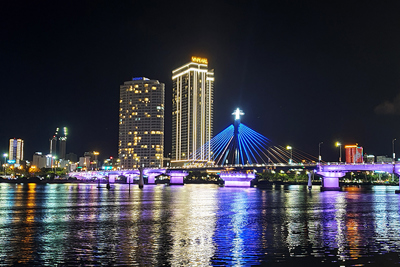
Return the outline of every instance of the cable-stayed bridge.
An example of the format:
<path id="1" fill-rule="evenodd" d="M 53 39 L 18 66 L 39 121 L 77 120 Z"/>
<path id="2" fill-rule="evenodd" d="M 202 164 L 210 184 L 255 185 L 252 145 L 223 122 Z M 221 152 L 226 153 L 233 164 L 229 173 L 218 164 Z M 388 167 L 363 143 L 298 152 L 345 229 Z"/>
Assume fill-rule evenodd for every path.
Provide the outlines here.
<path id="1" fill-rule="evenodd" d="M 94 177 L 108 177 L 109 181 L 115 181 L 116 177 L 122 175 L 127 177 L 129 182 L 133 182 L 134 177 L 139 177 L 139 186 L 143 186 L 143 176 L 148 176 L 148 184 L 154 184 L 156 176 L 162 174 L 170 176 L 170 184 L 184 184 L 184 177 L 188 175 L 188 171 L 199 170 L 219 170 L 220 177 L 225 181 L 225 186 L 250 186 L 250 181 L 255 178 L 254 170 L 279 169 L 283 170 L 290 169 L 298 169 L 300 168 L 308 170 L 309 176 L 309 186 L 311 181 L 311 175 L 316 174 L 322 178 L 322 190 L 340 190 L 339 183 L 339 178 L 343 177 L 347 172 L 356 171 L 384 171 L 400 176 L 400 164 L 350 164 L 317 162 L 317 157 L 296 149 L 290 146 L 285 147 L 279 145 L 275 145 L 266 137 L 245 125 L 240 122 L 240 116 L 245 114 L 240 109 L 236 109 L 232 114 L 235 118 L 234 124 L 230 125 L 201 147 L 196 152 L 189 156 L 189 160 L 185 166 L 154 169 L 147 169 L 141 168 L 137 170 L 104 171 L 86 172 L 73 172 L 68 175 L 82 179 L 86 179 Z"/>
<path id="2" fill-rule="evenodd" d="M 272 141 L 266 137 L 240 122 L 240 116 L 245 114 L 240 109 L 236 109 L 232 115 L 235 115 L 235 119 L 234 124 L 230 125 L 197 150 L 193 155 L 189 155 L 190 162 L 188 165 L 194 167 L 209 166 L 237 166 L 266 165 L 281 164 L 304 163 L 316 163 L 317 157 L 296 149 L 290 146 L 285 147 L 278 145 L 274 145 Z"/>

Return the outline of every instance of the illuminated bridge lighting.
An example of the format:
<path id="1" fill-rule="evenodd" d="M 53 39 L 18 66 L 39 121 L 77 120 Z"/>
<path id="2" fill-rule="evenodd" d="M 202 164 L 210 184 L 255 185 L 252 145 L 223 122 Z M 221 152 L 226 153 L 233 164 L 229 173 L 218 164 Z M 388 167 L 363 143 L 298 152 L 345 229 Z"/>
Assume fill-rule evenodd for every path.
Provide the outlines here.
<path id="1" fill-rule="evenodd" d="M 284 164 L 308 163 L 315 162 L 316 158 L 295 148 L 287 149 L 284 146 L 274 145 L 271 140 L 240 122 L 240 116 L 245 114 L 238 108 L 231 114 L 235 116 L 235 123 L 230 125 L 201 147 L 195 152 L 195 156 L 189 157 L 194 159 L 193 165 L 234 165 L 273 164 L 281 163 Z M 206 157 L 202 156 L 203 151 L 210 151 Z M 208 158 L 208 163 L 201 159 Z"/>

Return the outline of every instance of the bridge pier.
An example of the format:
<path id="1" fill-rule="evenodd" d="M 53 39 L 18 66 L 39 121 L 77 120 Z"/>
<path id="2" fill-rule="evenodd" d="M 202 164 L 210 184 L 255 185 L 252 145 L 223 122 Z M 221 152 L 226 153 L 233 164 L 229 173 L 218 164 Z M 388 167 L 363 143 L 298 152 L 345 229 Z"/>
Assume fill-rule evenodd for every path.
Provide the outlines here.
<path id="1" fill-rule="evenodd" d="M 138 186 L 140 187 L 138 188 L 143 188 L 144 186 L 144 182 L 143 175 L 144 169 L 143 167 L 139 167 L 139 173 L 140 171 Z"/>
<path id="2" fill-rule="evenodd" d="M 155 177 L 160 174 L 156 173 L 148 173 L 147 176 L 148 176 L 148 180 L 147 184 L 155 184 Z"/>
<path id="3" fill-rule="evenodd" d="M 251 182 L 255 177 L 255 176 L 254 172 L 238 172 L 232 171 L 230 172 L 221 172 L 220 174 L 220 178 L 224 180 L 226 188 L 231 186 L 234 187 L 249 187 L 251 186 Z"/>
<path id="4" fill-rule="evenodd" d="M 170 177 L 170 185 L 184 185 L 184 176 L 185 178 L 188 174 L 188 172 L 184 171 L 170 171 L 167 173 Z"/>
<path id="5" fill-rule="evenodd" d="M 347 172 L 318 172 L 318 174 L 322 176 L 322 182 L 321 191 L 340 191 L 341 189 L 339 185 L 339 178 L 343 177 L 346 173 Z"/>
<path id="6" fill-rule="evenodd" d="M 115 181 L 118 176 L 118 174 L 109 174 L 108 177 L 108 183 L 115 183 Z"/>

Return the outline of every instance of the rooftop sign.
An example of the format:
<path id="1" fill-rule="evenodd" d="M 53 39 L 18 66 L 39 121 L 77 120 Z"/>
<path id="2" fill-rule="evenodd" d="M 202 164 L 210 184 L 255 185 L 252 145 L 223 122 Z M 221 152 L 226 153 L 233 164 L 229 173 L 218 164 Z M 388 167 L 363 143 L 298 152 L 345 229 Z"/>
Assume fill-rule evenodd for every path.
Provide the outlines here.
<path id="1" fill-rule="evenodd" d="M 191 62 L 206 64 L 208 64 L 208 60 L 205 58 L 203 58 L 192 56 L 191 60 L 193 61 Z"/>

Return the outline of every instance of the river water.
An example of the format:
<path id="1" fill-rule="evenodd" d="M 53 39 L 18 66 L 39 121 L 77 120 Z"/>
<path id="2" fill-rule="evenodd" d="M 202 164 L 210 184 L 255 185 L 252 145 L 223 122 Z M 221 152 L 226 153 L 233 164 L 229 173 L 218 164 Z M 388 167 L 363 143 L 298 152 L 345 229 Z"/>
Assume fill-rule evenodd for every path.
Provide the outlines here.
<path id="1" fill-rule="evenodd" d="M 115 185 L 110 191 L 105 188 L 98 189 L 95 184 L 0 184 L 0 266 L 149 266 L 248 266 L 252 265 L 273 266 L 390 266 L 399 264 L 400 240 L 400 196 L 393 193 L 397 187 L 379 186 L 365 188 L 349 187 L 341 192 L 320 192 L 319 187 L 314 187 L 311 193 L 302 185 L 284 186 L 274 186 L 268 189 L 219 187 L 215 185 L 147 186 L 139 190 L 136 185 Z"/>

